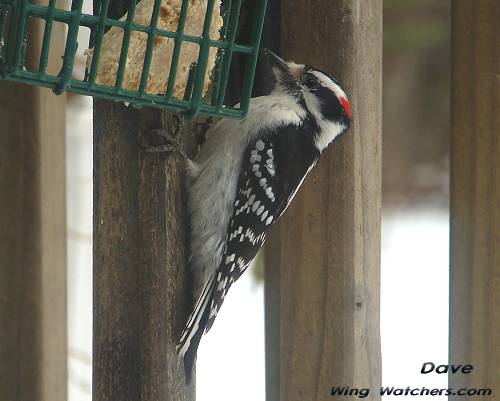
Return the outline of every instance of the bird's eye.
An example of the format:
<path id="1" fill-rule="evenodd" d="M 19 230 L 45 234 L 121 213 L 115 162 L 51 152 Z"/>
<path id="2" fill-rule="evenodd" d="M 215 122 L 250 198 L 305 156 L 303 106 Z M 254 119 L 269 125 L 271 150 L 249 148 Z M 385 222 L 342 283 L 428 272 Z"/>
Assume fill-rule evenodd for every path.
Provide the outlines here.
<path id="1" fill-rule="evenodd" d="M 312 89 L 318 89 L 320 86 L 319 81 L 314 77 L 309 75 L 304 78 L 303 83 L 307 88 Z"/>

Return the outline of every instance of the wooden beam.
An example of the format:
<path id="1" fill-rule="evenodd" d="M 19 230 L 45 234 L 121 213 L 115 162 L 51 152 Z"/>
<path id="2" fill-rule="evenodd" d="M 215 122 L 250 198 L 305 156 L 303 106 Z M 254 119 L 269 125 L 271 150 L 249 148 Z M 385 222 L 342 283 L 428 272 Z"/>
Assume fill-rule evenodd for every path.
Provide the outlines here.
<path id="1" fill-rule="evenodd" d="M 350 97 L 354 113 L 354 126 L 324 154 L 320 163 L 311 173 L 295 200 L 271 235 L 266 250 L 266 329 L 267 401 L 331 400 L 331 386 L 367 387 L 371 389 L 369 400 L 381 399 L 378 392 L 381 380 L 381 366 L 379 320 L 381 175 L 381 112 L 382 0 L 355 1 L 325 0 L 310 2 L 292 0 L 283 2 L 281 12 L 281 52 L 284 58 L 312 65 L 330 72 L 342 82 Z"/>
<path id="2" fill-rule="evenodd" d="M 163 400 L 194 401 L 194 382 L 189 386 L 185 385 L 184 374 L 178 363 L 176 345 L 192 304 L 187 284 L 186 251 L 186 224 L 183 164 L 178 155 L 168 156 L 143 152 L 138 143 L 148 143 L 148 129 L 164 127 L 183 141 L 190 137 L 188 127 L 178 118 L 157 110 L 145 109 L 140 111 L 117 103 L 94 100 L 94 251 L 93 376 L 93 401 L 154 401 Z"/>
<path id="3" fill-rule="evenodd" d="M 50 90 L 0 81 L 0 326 L 0 399 L 12 401 L 40 401 L 67 400 L 66 270 L 65 155 L 65 96 L 56 97 Z M 43 31 L 40 25 L 32 24 L 30 28 L 30 44 L 27 55 L 27 65 L 33 65 L 35 55 L 39 53 Z M 54 27 L 51 44 L 61 53 L 64 47 L 64 32 L 62 27 Z"/>
<path id="4" fill-rule="evenodd" d="M 465 0 L 454 0 L 452 4 L 452 108 L 451 167 L 451 217 L 450 360 L 454 363 L 466 363 L 475 366 L 471 374 L 450 376 L 451 387 L 493 388 L 493 395 L 484 398 L 490 400 L 500 400 L 499 374 L 500 359 L 500 212 L 498 208 L 500 201 L 500 44 L 498 29 L 500 18 L 500 2 L 493 0 L 480 0 L 473 2 Z M 464 396 L 451 398 L 464 400 Z"/>

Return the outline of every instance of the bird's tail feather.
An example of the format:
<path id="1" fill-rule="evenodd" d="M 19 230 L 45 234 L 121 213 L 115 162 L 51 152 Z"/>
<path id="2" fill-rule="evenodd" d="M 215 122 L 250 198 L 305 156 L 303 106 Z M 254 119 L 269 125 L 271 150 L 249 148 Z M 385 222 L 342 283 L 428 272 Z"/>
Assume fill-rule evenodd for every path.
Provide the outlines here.
<path id="1" fill-rule="evenodd" d="M 186 378 L 188 383 L 190 384 L 193 367 L 196 357 L 198 346 L 209 318 L 211 300 L 212 300 L 215 287 L 213 274 L 212 274 L 196 304 L 195 308 L 189 318 L 178 345 L 179 359 L 183 361 Z"/>

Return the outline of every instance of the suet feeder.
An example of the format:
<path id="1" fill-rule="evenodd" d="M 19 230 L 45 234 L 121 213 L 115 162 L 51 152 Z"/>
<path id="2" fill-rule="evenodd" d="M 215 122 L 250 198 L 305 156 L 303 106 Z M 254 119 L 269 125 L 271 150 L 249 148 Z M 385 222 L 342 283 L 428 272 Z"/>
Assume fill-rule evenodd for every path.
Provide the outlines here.
<path id="1" fill-rule="evenodd" d="M 111 18 L 108 13 L 110 0 L 93 1 L 93 14 L 83 13 L 83 0 L 73 0 L 66 10 L 57 0 L 0 0 L 0 79 L 20 82 L 52 88 L 55 93 L 71 92 L 125 102 L 137 107 L 146 106 L 162 107 L 194 117 L 199 114 L 222 117 L 243 118 L 248 110 L 254 77 L 267 0 L 254 0 L 251 5 L 252 25 L 249 43 L 236 43 L 241 8 L 248 5 L 242 0 L 205 0 L 129 0 L 126 14 L 119 18 Z M 224 104 L 232 58 L 239 53 L 245 60 L 244 76 L 241 85 L 241 103 L 233 108 Z M 67 31 L 61 66 L 57 72 L 48 71 L 47 67 L 51 48 L 51 33 L 55 23 L 65 24 Z M 26 48 L 30 46 L 29 25 L 34 22 L 44 25 L 38 65 L 34 68 L 26 68 L 25 61 Z M 79 79 L 74 76 L 75 56 L 78 49 L 85 49 L 87 65 L 85 76 Z M 91 45 L 77 42 L 78 32 L 83 29 L 91 30 Z"/>

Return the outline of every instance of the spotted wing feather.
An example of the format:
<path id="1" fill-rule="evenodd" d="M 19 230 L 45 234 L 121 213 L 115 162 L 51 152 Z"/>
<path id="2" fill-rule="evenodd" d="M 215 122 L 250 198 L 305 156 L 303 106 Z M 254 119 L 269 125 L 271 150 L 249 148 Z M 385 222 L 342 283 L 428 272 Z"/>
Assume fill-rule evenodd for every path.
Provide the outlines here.
<path id="1" fill-rule="evenodd" d="M 284 127 L 275 135 L 262 135 L 257 138 L 247 147 L 243 160 L 242 168 L 237 186 L 237 191 L 233 209 L 233 214 L 230 220 L 227 235 L 226 246 L 220 266 L 214 276 L 214 290 L 210 307 L 210 313 L 206 328 L 206 333 L 210 329 L 230 287 L 248 267 L 265 241 L 267 233 L 272 224 L 278 219 L 287 207 L 308 171 L 316 162 L 318 155 L 312 148 L 308 154 L 307 149 L 301 148 L 301 140 L 305 133 L 299 127 Z"/>

